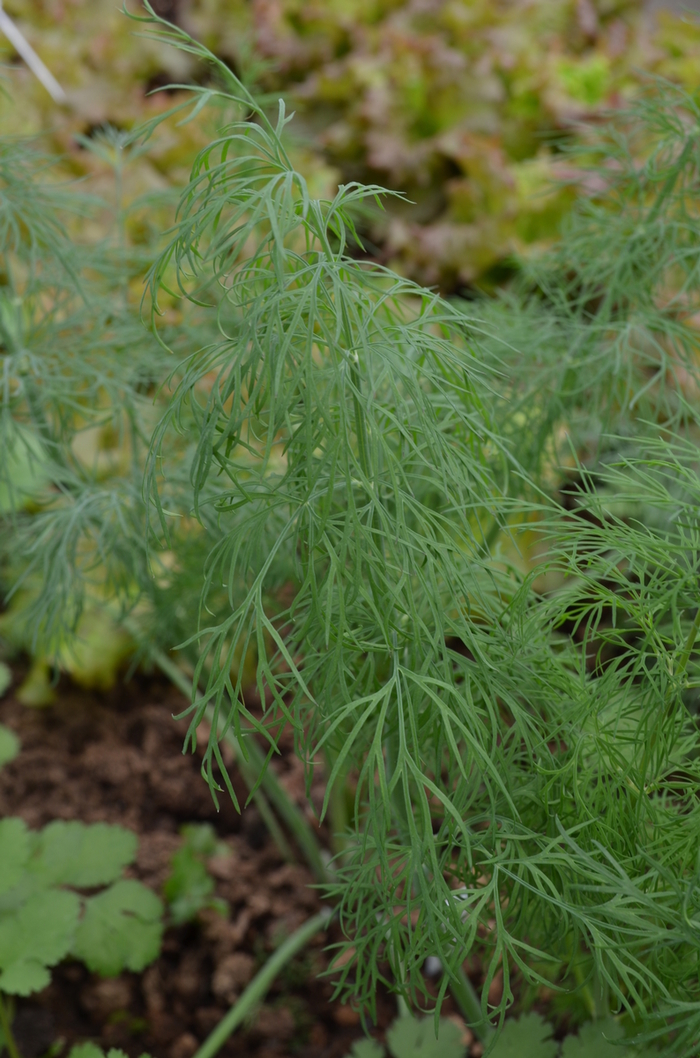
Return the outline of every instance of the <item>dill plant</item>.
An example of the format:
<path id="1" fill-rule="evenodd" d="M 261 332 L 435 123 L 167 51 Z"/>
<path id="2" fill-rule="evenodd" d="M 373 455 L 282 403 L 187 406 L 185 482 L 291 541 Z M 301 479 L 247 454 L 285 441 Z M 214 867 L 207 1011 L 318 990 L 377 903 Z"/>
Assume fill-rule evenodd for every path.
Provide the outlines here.
<path id="1" fill-rule="evenodd" d="M 275 125 L 219 63 L 223 92 L 252 116 L 230 124 L 196 160 L 168 246 L 148 274 L 153 305 L 166 283 L 217 317 L 220 340 L 192 351 L 154 438 L 147 482 L 163 533 L 169 522 L 159 496 L 159 468 L 173 430 L 193 437 L 192 504 L 217 511 L 222 536 L 207 558 L 199 668 L 206 689 L 192 708 L 192 738 L 208 703 L 234 728 L 290 722 L 305 760 L 325 750 L 329 769 L 327 802 L 350 769 L 356 780 L 350 840 L 339 863 L 335 895 L 351 950 L 339 986 L 372 1009 L 379 980 L 418 1001 L 425 956 L 438 954 L 446 971 L 440 988 L 459 987 L 461 962 L 476 944 L 488 953 L 480 1012 L 502 1017 L 512 998 L 512 970 L 533 982 L 579 981 L 595 1013 L 627 1009 L 637 1030 L 676 1053 L 694 1053 L 698 1034 L 697 937 L 690 908 L 697 883 L 696 722 L 687 702 L 697 627 L 696 498 L 692 492 L 696 337 L 688 320 L 696 287 L 697 222 L 689 192 L 697 178 L 697 111 L 687 97 L 650 102 L 641 114 L 648 160 L 640 172 L 624 125 L 602 143 L 605 193 L 579 209 L 558 250 L 533 268 L 524 289 L 475 314 L 350 254 L 353 209 L 380 189 L 348 185 L 330 202 L 313 201 L 284 151 L 284 109 Z M 230 663 L 254 643 L 260 696 L 269 703 L 262 722 L 247 709 Z M 220 621 L 206 619 L 207 591 L 224 584 L 231 609 Z M 554 444 L 565 429 L 576 473 L 565 489 Z M 486 992 L 500 967 L 505 978 L 502 1002 L 489 1012 Z M 275 612 L 270 600 L 291 580 L 294 600 Z M 206 766 L 222 765 L 215 734 L 206 751 Z M 162 29 L 164 37 L 206 56 L 176 30 Z"/>
<path id="2" fill-rule="evenodd" d="M 129 358 L 75 358 L 52 342 L 57 370 L 42 376 L 45 411 L 35 416 L 29 389 L 14 380 L 4 407 L 12 430 L 30 426 L 52 475 L 53 497 L 38 512 L 14 517 L 31 541 L 29 570 L 44 581 L 43 621 L 58 628 L 86 552 L 106 596 L 120 596 L 125 609 L 146 597 L 155 621 L 177 591 L 178 573 L 161 595 L 148 575 L 148 550 L 160 536 L 191 581 L 203 580 L 199 621 L 185 611 L 198 695 L 191 706 L 190 743 L 205 715 L 214 716 L 203 767 L 213 789 L 225 770 L 218 739 L 256 729 L 274 752 L 279 721 L 290 723 L 310 774 L 321 757 L 328 774 L 326 805 L 342 818 L 333 794 L 352 781 L 354 801 L 329 894 L 336 900 L 348 944 L 338 988 L 372 1010 L 380 980 L 420 1006 L 425 1000 L 423 960 L 438 955 L 444 968 L 437 1006 L 450 986 L 469 1001 L 461 964 L 474 948 L 487 955 L 480 1016 L 502 1020 L 513 997 L 513 972 L 530 984 L 579 989 L 593 1014 L 626 1011 L 629 1031 L 675 1055 L 694 1055 L 700 1038 L 698 966 L 698 609 L 697 350 L 699 113 L 693 99 L 663 85 L 591 142 L 582 158 L 596 178 L 554 251 L 525 268 L 520 288 L 481 306 L 454 304 L 357 255 L 353 216 L 382 189 L 351 184 L 329 202 L 314 200 L 285 150 L 285 108 L 274 122 L 222 62 L 148 9 L 149 32 L 212 64 L 222 87 L 191 89 L 190 121 L 214 103 L 239 112 L 197 158 L 173 223 L 147 274 L 154 337 L 143 337 L 149 397 L 159 376 L 162 417 L 151 432 Z M 138 398 L 138 437 L 121 520 L 104 515 L 119 489 L 77 477 L 68 454 L 75 424 L 87 414 L 90 370 L 114 410 Z M 262 717 L 245 702 L 245 657 L 254 658 Z M 83 296 L 62 241 L 59 256 L 70 303 Z M 53 254 L 50 225 L 38 243 L 21 243 L 30 279 L 35 245 Z M 180 328 L 160 322 L 159 299 L 181 307 Z M 97 488 L 94 520 L 70 517 Z M 487 990 L 502 970 L 503 1000 L 490 1010 Z M 23 378 L 8 337 L 2 362 Z M 110 315 L 89 317 L 99 335 L 109 332 Z M 177 353 L 169 378 L 160 355 L 168 348 Z M 188 538 L 192 512 L 204 528 Z"/>

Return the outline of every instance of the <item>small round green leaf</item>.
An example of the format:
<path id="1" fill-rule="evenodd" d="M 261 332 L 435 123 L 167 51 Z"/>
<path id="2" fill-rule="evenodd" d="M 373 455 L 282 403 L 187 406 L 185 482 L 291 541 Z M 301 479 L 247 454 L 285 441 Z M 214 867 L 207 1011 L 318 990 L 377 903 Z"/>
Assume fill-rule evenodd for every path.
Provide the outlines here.
<path id="1" fill-rule="evenodd" d="M 434 1019 L 430 1017 L 418 1019 L 409 1015 L 400 1018 L 393 1022 L 387 1033 L 387 1043 L 393 1058 L 463 1058 L 466 1046 L 462 1043 L 459 1028 L 452 1022 L 447 1019 L 439 1019 L 439 1037 L 436 1039 Z"/>
<path id="2" fill-rule="evenodd" d="M 385 1049 L 380 1042 L 374 1039 L 368 1038 L 355 1041 L 352 1046 L 351 1052 L 348 1058 L 384 1058 L 385 1054 Z"/>
<path id="3" fill-rule="evenodd" d="M 611 1041 L 618 1039 L 623 1035 L 623 1030 L 614 1019 L 610 1018 L 602 1021 L 584 1023 L 577 1035 L 570 1035 L 565 1038 L 562 1047 L 561 1058 L 624 1058 L 626 1051 L 618 1045 Z"/>
<path id="4" fill-rule="evenodd" d="M 46 890 L 33 893 L 21 907 L 0 915 L 0 968 L 7 971 L 13 964 L 23 960 L 32 961 L 48 966 L 54 965 L 67 955 L 72 943 L 78 921 L 80 902 L 76 894 L 60 890 Z"/>
<path id="5" fill-rule="evenodd" d="M 187 840 L 174 855 L 171 862 L 171 870 L 163 888 L 163 894 L 170 907 L 171 918 L 177 925 L 192 920 L 204 907 L 211 906 L 215 885 L 214 879 L 209 873 L 201 855 L 192 846 Z"/>
<path id="6" fill-rule="evenodd" d="M 139 972 L 158 956 L 163 927 L 163 904 L 154 892 L 135 880 L 123 880 L 116 883 L 107 890 L 87 901 L 84 915 L 76 933 L 73 953 L 85 963 L 91 971 L 112 977 L 125 969 Z"/>
<path id="7" fill-rule="evenodd" d="M 90 1041 L 79 1044 L 75 1044 L 71 1049 L 67 1058 L 105 1058 L 105 1053 L 100 1047 Z M 127 1055 L 121 1049 L 111 1048 L 107 1053 L 106 1058 L 127 1058 Z M 142 1054 L 140 1058 L 151 1058 L 146 1054 Z"/>
<path id="8" fill-rule="evenodd" d="M 104 1051 L 97 1045 L 89 1041 L 79 1044 L 75 1044 L 71 1049 L 67 1058 L 104 1058 Z M 124 1052 L 118 1051 L 116 1053 L 120 1055 Z"/>
<path id="9" fill-rule="evenodd" d="M 138 843 L 136 835 L 131 831 L 118 826 L 103 824 L 86 825 L 79 822 L 53 821 L 42 830 L 36 855 L 32 860 L 32 870 L 40 874 L 47 882 L 86 888 L 107 884 L 119 878 L 124 867 L 134 861 Z"/>
<path id="10" fill-rule="evenodd" d="M 21 959 L 8 966 L 0 975 L 0 990 L 10 995 L 27 996 L 44 988 L 50 983 L 50 973 L 42 963 L 36 960 L 26 959 Z"/>
<path id="11" fill-rule="evenodd" d="M 558 1042 L 552 1039 L 552 1026 L 536 1013 L 529 1013 L 518 1018 L 507 1020 L 501 1033 L 493 1049 L 490 1053 L 490 1058 L 555 1058 L 558 1051 Z"/>

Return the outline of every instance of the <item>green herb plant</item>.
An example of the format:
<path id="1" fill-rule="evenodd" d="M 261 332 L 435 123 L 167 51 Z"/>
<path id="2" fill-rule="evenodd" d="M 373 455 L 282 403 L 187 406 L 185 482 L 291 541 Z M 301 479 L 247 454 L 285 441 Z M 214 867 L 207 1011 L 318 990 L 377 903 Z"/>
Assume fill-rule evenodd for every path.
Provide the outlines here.
<path id="1" fill-rule="evenodd" d="M 11 1058 L 21 1058 L 12 1034 L 12 999 L 42 990 L 50 982 L 50 969 L 68 956 L 82 960 L 91 971 L 111 977 L 125 970 L 140 971 L 158 956 L 163 926 L 163 906 L 157 895 L 137 881 L 121 878 L 122 872 L 135 859 L 137 840 L 132 832 L 117 826 L 56 821 L 37 832 L 30 831 L 21 819 L 12 817 L 0 819 L 0 1053 L 5 1046 Z M 19 739 L 7 728 L 0 724 L 0 768 L 19 753 Z M 71 1050 L 71 1058 L 82 1053 L 79 1045 Z"/>
<path id="2" fill-rule="evenodd" d="M 111 977 L 127 969 L 140 972 L 159 954 L 163 923 L 163 907 L 159 898 L 139 881 L 121 878 L 122 872 L 135 858 L 137 839 L 133 833 L 115 825 L 54 821 L 36 833 L 29 830 L 21 819 L 11 817 L 0 820 L 0 1006 L 2 1010 L 2 1027 L 12 1058 L 16 1058 L 4 996 L 25 996 L 43 989 L 50 982 L 50 969 L 69 955 L 84 962 L 91 971 Z M 100 890 L 89 896 L 82 895 L 82 890 Z"/>
<path id="3" fill-rule="evenodd" d="M 511 1002 L 510 973 L 543 982 L 567 972 L 584 974 L 609 1010 L 626 1009 L 639 1027 L 679 1052 L 693 1044 L 700 1014 L 693 976 L 697 947 L 686 903 L 695 886 L 698 848 L 691 837 L 697 727 L 683 697 L 692 673 L 696 632 L 693 456 L 697 226 L 689 192 L 697 170 L 697 108 L 682 94 L 646 103 L 636 116 L 650 144 L 647 167 L 634 166 L 624 123 L 597 148 L 611 169 L 604 196 L 581 209 L 554 254 L 531 271 L 530 288 L 479 313 L 451 303 L 347 252 L 354 235 L 352 210 L 380 189 L 348 185 L 330 203 L 313 200 L 284 150 L 284 108 L 275 123 L 220 65 L 223 94 L 255 117 L 228 125 L 196 161 L 168 244 L 148 274 L 152 307 L 165 289 L 212 311 L 220 339 L 194 349 L 184 363 L 152 443 L 148 482 L 160 530 L 168 540 L 170 518 L 160 492 L 170 437 L 192 437 L 191 492 L 194 514 L 216 511 L 221 533 L 206 562 L 204 594 L 224 583 L 231 611 L 221 619 L 203 618 L 196 675 L 207 674 L 203 695 L 192 706 L 192 740 L 209 703 L 238 732 L 245 721 L 266 737 L 281 719 L 292 725 L 305 760 L 325 750 L 329 760 L 327 802 L 349 769 L 357 776 L 352 836 L 333 887 L 351 956 L 341 970 L 341 987 L 371 1009 L 381 980 L 415 1003 L 423 990 L 424 958 L 438 954 L 445 969 L 437 1004 L 448 986 L 469 995 L 460 964 L 479 938 L 490 938 L 480 1017 L 488 1017 L 487 990 L 500 965 L 505 986 L 496 1016 Z M 260 699 L 271 702 L 262 723 L 248 710 L 231 664 L 255 645 Z M 557 464 L 570 454 L 552 449 L 558 431 L 568 433 L 574 477 L 569 487 Z M 222 765 L 215 722 L 204 759 L 209 780 Z M 208 57 L 178 31 L 163 26 L 160 37 Z M 274 612 L 275 591 L 291 581 L 292 603 Z M 215 93 L 202 88 L 194 105 L 202 107 Z M 683 794 L 673 777 L 682 758 Z"/>
<path id="4" fill-rule="evenodd" d="M 105 1053 L 102 1049 L 92 1042 L 81 1043 L 73 1046 L 68 1054 L 68 1058 L 126 1058 L 125 1052 L 116 1048 L 111 1048 Z M 150 1056 L 144 1053 L 139 1058 L 150 1058 Z"/>
<path id="5" fill-rule="evenodd" d="M 323 766 L 328 787 L 323 808 L 344 831 L 324 894 L 334 902 L 343 935 L 336 990 L 372 1013 L 381 984 L 410 1007 L 439 1010 L 448 987 L 491 1053 L 507 1047 L 517 1024 L 495 1035 L 520 988 L 578 994 L 595 1024 L 561 1046 L 583 1055 L 593 1033 L 625 1033 L 626 1046 L 691 1058 L 700 1041 L 698 771 L 698 475 L 700 380 L 698 376 L 700 113 L 695 98 L 661 84 L 572 159 L 590 188 L 553 251 L 523 268 L 520 283 L 489 303 L 452 303 L 363 257 L 352 219 L 383 190 L 349 183 L 330 201 L 315 199 L 287 153 L 284 105 L 274 119 L 216 57 L 146 7 L 142 30 L 210 65 L 221 87 L 195 87 L 177 113 L 193 122 L 213 107 L 221 130 L 196 159 L 167 232 L 151 246 L 143 310 L 152 312 L 152 334 L 138 338 L 132 301 L 109 299 L 85 322 L 76 277 L 98 281 L 61 251 L 62 298 L 79 313 L 76 333 L 117 335 L 105 353 L 97 339 L 77 358 L 68 309 L 47 319 L 47 274 L 36 256 L 53 253 L 49 212 L 34 245 L 18 227 L 20 320 L 55 321 L 46 372 L 26 370 L 43 331 L 6 332 L 4 420 L 16 446 L 40 445 L 49 485 L 33 510 L 12 508 L 8 539 L 32 546 L 22 576 L 39 587 L 30 605 L 43 635 L 58 634 L 92 590 L 137 629 L 143 655 L 152 655 L 180 628 L 179 661 L 193 673 L 188 746 L 205 737 L 203 771 L 215 796 L 234 793 L 219 742 L 232 738 L 249 764 L 254 735 L 272 757 L 281 725 L 290 725 L 309 774 Z M 134 437 L 127 469 L 104 483 L 74 457 L 79 422 L 118 422 L 124 404 Z M 260 997 L 273 970 L 324 923 L 318 917 L 286 942 L 198 1052 L 210 1058 Z M 549 1029 L 532 1015 L 518 1027 L 534 1049 L 556 1054 Z M 462 967 L 473 950 L 485 965 L 481 995 L 476 995 Z M 160 118 L 123 140 L 123 149 L 144 149 Z M 444 973 L 432 993 L 422 971 L 427 957 L 439 957 Z M 503 998 L 490 1006 L 489 987 L 500 972 Z M 125 246 L 104 258 L 124 265 Z"/>
<path id="6" fill-rule="evenodd" d="M 230 849 L 218 840 L 211 824 L 187 824 L 181 830 L 182 844 L 172 857 L 170 871 L 163 888 L 163 894 L 167 904 L 171 921 L 177 925 L 193 920 L 203 909 L 213 909 L 226 916 L 229 910 L 227 902 L 213 896 L 216 882 L 207 869 L 207 858 L 217 855 L 231 855 Z"/>
<path id="7" fill-rule="evenodd" d="M 489 1054 L 494 1058 L 624 1058 L 638 1058 L 656 1053 L 625 1046 L 621 1039 L 623 1030 L 615 1019 L 584 1023 L 577 1034 L 568 1034 L 561 1043 L 553 1038 L 553 1028 L 537 1013 L 529 1013 L 508 1020 Z M 464 1058 L 466 1050 L 461 1038 L 461 1031 L 455 1023 L 445 1018 L 440 1019 L 437 1037 L 433 1018 L 418 1019 L 409 1015 L 403 1015 L 395 1020 L 386 1032 L 387 1047 L 391 1058 Z M 378 1040 L 371 1038 L 355 1042 L 348 1058 L 385 1058 L 386 1049 Z"/>
<path id="8" fill-rule="evenodd" d="M 87 686 L 110 686 L 125 659 L 146 650 L 179 685 L 192 686 L 183 672 L 159 648 L 179 641 L 196 618 L 203 549 L 192 519 L 178 541 L 173 563 L 148 555 L 146 511 L 141 495 L 141 478 L 154 417 L 152 404 L 156 379 L 163 374 L 162 345 L 144 328 L 139 314 L 140 287 L 131 290 L 154 251 L 149 241 L 158 217 L 167 228 L 172 196 L 162 192 L 125 204 L 123 190 L 130 162 L 140 150 L 125 134 L 106 127 L 82 144 L 111 171 L 114 193 L 112 201 L 64 189 L 53 160 L 35 145 L 8 139 L 0 146 L 0 360 L 3 382 L 0 401 L 0 570 L 7 608 L 0 616 L 0 642 L 5 656 L 24 648 L 34 661 L 16 696 L 29 705 L 47 705 L 55 695 L 53 676 L 63 670 Z M 77 882 L 70 872 L 77 830 L 70 830 L 64 884 L 46 882 L 42 898 L 59 932 L 42 947 L 26 933 L 9 932 L 0 945 L 0 959 L 28 961 L 35 980 L 19 981 L 24 990 L 43 987 L 50 967 L 67 955 L 82 958 L 97 972 L 114 973 L 156 956 L 163 910 L 153 893 L 123 879 L 84 901 L 69 888 Z M 210 877 L 202 878 L 201 843 L 192 838 L 186 864 L 176 865 L 169 893 L 180 917 L 212 904 Z M 4 894 L 10 918 L 38 884 L 33 865 L 45 834 L 27 834 L 20 820 L 5 820 L 1 825 L 14 840 L 15 874 L 29 856 L 21 891 Z M 311 848 L 322 871 L 314 835 L 271 775 L 262 779 L 283 817 L 297 822 L 302 845 Z M 317 916 L 284 944 L 271 964 L 275 974 L 326 921 Z M 245 776 L 281 841 L 285 841 L 262 789 L 256 789 L 260 770 L 244 758 Z M 187 448 L 173 450 L 173 509 L 180 504 L 180 481 Z M 260 1000 L 271 983 L 269 966 L 247 989 L 249 1006 Z M 15 756 L 19 745 L 11 730 L 1 727 L 0 752 L 5 763 Z M 98 241 L 80 241 L 85 225 L 98 232 Z M 253 746 L 246 756 L 262 764 L 265 753 Z M 169 336 L 187 332 L 191 319 L 187 316 Z M 22 913 L 32 931 L 34 903 Z M 10 671 L 3 661 L 2 681 L 9 686 Z M 206 320 L 194 321 L 200 336 L 206 329 Z"/>

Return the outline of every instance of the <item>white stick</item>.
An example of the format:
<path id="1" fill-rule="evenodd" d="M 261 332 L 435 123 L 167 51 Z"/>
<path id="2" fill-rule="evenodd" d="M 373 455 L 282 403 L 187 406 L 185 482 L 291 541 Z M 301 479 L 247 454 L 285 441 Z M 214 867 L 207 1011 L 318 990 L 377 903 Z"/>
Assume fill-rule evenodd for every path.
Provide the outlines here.
<path id="1" fill-rule="evenodd" d="M 12 45 L 30 69 L 56 102 L 61 103 L 66 102 L 67 98 L 65 92 L 46 66 L 2 7 L 2 0 L 0 0 L 0 30 Z"/>

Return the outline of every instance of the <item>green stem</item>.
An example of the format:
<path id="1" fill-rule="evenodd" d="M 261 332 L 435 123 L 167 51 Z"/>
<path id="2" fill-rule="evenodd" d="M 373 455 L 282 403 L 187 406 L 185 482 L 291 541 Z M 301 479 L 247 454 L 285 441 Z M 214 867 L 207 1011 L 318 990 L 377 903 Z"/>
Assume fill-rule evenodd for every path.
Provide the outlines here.
<path id="1" fill-rule="evenodd" d="M 686 669 L 697 637 L 700 630 L 700 607 L 699 607 L 689 633 L 676 670 L 676 675 L 683 675 Z"/>
<path id="2" fill-rule="evenodd" d="M 291 848 L 263 792 L 255 788 L 258 776 L 255 772 L 253 765 L 243 757 L 235 736 L 231 739 L 226 739 L 233 749 L 241 774 L 249 790 L 253 790 L 252 798 L 269 833 L 283 858 L 288 862 L 294 862 L 295 858 Z M 151 656 L 161 669 L 187 698 L 192 698 L 192 684 L 183 671 L 162 652 L 156 649 Z M 213 710 L 207 710 L 207 718 L 210 722 L 213 718 Z"/>
<path id="3" fill-rule="evenodd" d="M 332 787 L 329 799 L 329 814 L 332 831 L 333 851 L 344 859 L 350 843 L 348 833 L 350 826 L 350 815 L 347 802 L 348 778 L 348 768 L 345 766 Z M 330 751 L 326 748 L 325 760 L 327 775 L 331 774 L 333 770 L 333 762 Z"/>
<path id="4" fill-rule="evenodd" d="M 22 1058 L 12 1033 L 9 1015 L 4 1000 L 2 992 L 0 992 L 0 1029 L 3 1033 L 5 1045 L 11 1058 Z"/>
<path id="5" fill-rule="evenodd" d="M 328 909 L 324 909 L 294 932 L 274 953 L 244 991 L 241 996 L 196 1052 L 193 1058 L 213 1058 L 231 1034 L 252 1011 L 263 998 L 279 972 L 293 957 L 316 933 L 326 928 L 332 913 Z"/>
<path id="6" fill-rule="evenodd" d="M 294 859 L 292 851 L 268 803 L 268 798 L 288 828 L 305 857 L 317 881 L 327 882 L 328 876 L 319 845 L 308 822 L 283 788 L 272 770 L 265 766 L 265 755 L 251 736 L 246 742 L 247 758 L 233 731 L 229 730 L 222 737 L 234 752 L 242 775 L 249 788 L 253 790 L 262 772 L 261 789 L 254 789 L 253 799 L 283 858 L 290 861 Z M 151 659 L 185 696 L 191 699 L 193 690 L 191 681 L 178 665 L 158 648 L 150 650 Z M 214 716 L 214 708 L 208 707 L 206 712 L 207 720 L 212 724 Z"/>
<path id="7" fill-rule="evenodd" d="M 688 137 L 684 147 L 671 172 L 664 183 L 646 219 L 648 224 L 654 222 L 658 217 L 662 207 L 666 200 L 673 190 L 676 182 L 683 170 L 693 149 L 696 145 L 696 139 Z"/>
<path id="8" fill-rule="evenodd" d="M 594 966 L 593 980 L 594 988 L 593 994 L 595 1014 L 594 1016 L 596 1020 L 606 1018 L 610 1013 L 609 987 L 605 979 L 598 969 L 597 962 Z M 600 958 L 605 958 L 604 953 Z"/>
<path id="9" fill-rule="evenodd" d="M 308 864 L 317 880 L 322 883 L 328 881 L 328 871 L 322 855 L 321 848 L 308 821 L 281 785 L 274 772 L 269 768 L 265 768 L 265 756 L 251 736 L 247 741 L 246 747 L 253 766 L 258 774 L 264 769 L 262 783 L 267 796 L 288 828 L 305 857 Z M 233 733 L 229 731 L 224 737 L 229 743 L 238 747 L 238 752 L 242 753 Z"/>
<path id="10" fill-rule="evenodd" d="M 257 775 L 254 767 L 237 752 L 237 759 L 238 767 L 249 790 L 253 790 L 252 798 L 269 833 L 283 858 L 288 862 L 295 862 L 296 858 L 292 849 L 269 804 L 267 799 L 261 790 L 254 789 L 257 781 Z"/>
<path id="11" fill-rule="evenodd" d="M 486 1046 L 495 1035 L 495 1031 L 483 1013 L 480 999 L 463 969 L 459 967 L 455 976 L 451 979 L 450 990 L 464 1016 L 468 1026 Z"/>
<path id="12" fill-rule="evenodd" d="M 573 962 L 573 973 L 577 984 L 586 1006 L 590 1014 L 591 1020 L 596 1020 L 599 1015 L 595 996 L 593 990 L 588 982 L 590 975 L 585 975 L 581 967 L 579 959 Z"/>

